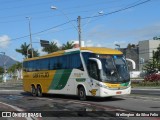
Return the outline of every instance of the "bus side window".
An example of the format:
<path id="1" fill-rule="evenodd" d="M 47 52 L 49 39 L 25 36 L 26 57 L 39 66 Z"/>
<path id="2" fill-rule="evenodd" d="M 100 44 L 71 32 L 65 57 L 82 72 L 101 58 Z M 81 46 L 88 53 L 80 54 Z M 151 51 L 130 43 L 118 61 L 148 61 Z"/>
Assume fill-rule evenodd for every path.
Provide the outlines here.
<path id="1" fill-rule="evenodd" d="M 32 70 L 32 61 L 29 61 L 28 64 L 28 72 L 31 72 Z"/>
<path id="2" fill-rule="evenodd" d="M 91 77 L 97 80 L 99 80 L 99 73 L 97 63 L 94 61 L 89 60 L 88 68 L 88 72 L 90 76 Z"/>
<path id="3" fill-rule="evenodd" d="M 23 62 L 23 71 L 27 72 L 27 62 Z"/>
<path id="4" fill-rule="evenodd" d="M 55 58 L 51 58 L 49 59 L 50 63 L 50 68 L 48 69 L 53 70 L 54 70 Z"/>
<path id="5" fill-rule="evenodd" d="M 76 53 L 77 54 L 73 54 L 69 55 L 70 59 L 69 62 L 70 60 L 70 69 L 79 69 L 83 71 L 84 71 L 82 63 L 79 52 L 78 54 Z"/>

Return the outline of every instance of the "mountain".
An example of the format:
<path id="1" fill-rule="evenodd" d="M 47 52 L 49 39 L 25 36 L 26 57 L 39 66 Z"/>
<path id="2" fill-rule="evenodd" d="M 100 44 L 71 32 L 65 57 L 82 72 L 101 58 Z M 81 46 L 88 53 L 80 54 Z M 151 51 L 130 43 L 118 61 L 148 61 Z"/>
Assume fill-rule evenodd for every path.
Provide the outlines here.
<path id="1" fill-rule="evenodd" d="M 18 62 L 19 61 L 14 60 L 10 57 L 5 55 L 5 56 L 1 54 L 0 55 L 0 66 L 3 67 L 4 65 L 4 61 L 5 63 L 6 68 L 8 68 L 14 64 Z"/>

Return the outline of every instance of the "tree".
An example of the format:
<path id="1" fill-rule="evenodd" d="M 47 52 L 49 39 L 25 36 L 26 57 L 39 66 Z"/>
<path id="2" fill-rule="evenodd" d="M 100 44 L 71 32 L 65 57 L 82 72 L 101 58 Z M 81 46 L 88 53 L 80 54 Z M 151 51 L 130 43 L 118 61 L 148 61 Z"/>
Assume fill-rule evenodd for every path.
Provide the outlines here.
<path id="1" fill-rule="evenodd" d="M 26 41 L 25 43 L 21 45 L 20 49 L 16 49 L 16 52 L 18 52 L 25 56 L 26 58 L 27 56 L 27 50 L 29 47 L 30 46 L 26 44 Z"/>
<path id="2" fill-rule="evenodd" d="M 156 70 L 154 69 L 158 69 L 160 72 L 160 44 L 156 51 L 153 51 L 153 57 L 147 62 L 148 63 L 144 65 L 143 68 L 143 69 L 147 71 L 147 73 L 152 73 Z"/>
<path id="3" fill-rule="evenodd" d="M 74 47 L 73 42 L 67 42 L 67 43 L 62 45 L 62 50 L 71 49 Z"/>
<path id="4" fill-rule="evenodd" d="M 16 52 L 18 52 L 25 56 L 26 59 L 27 57 L 27 49 L 28 51 L 29 56 L 28 54 L 29 59 L 31 56 L 31 51 L 32 53 L 31 49 L 28 49 L 30 45 L 28 44 L 27 46 L 26 41 L 25 43 L 21 45 L 20 49 L 16 49 Z M 38 51 L 35 51 L 33 48 L 33 51 L 34 57 L 40 56 L 39 55 Z"/>
<path id="5" fill-rule="evenodd" d="M 156 63 L 154 59 L 150 59 L 143 67 L 143 71 L 144 70 L 148 73 L 150 74 L 151 73 L 155 72 L 155 67 Z"/>
<path id="6" fill-rule="evenodd" d="M 22 63 L 18 62 L 17 63 L 12 65 L 12 66 L 8 68 L 8 72 L 10 73 L 14 73 L 17 69 L 18 70 L 22 69 Z"/>
<path id="7" fill-rule="evenodd" d="M 160 71 L 160 44 L 156 51 L 153 52 L 153 59 L 155 59 L 156 63 L 156 69 L 157 67 Z"/>
<path id="8" fill-rule="evenodd" d="M 0 67 L 0 74 L 4 73 L 4 71 L 3 67 Z"/>
<path id="9" fill-rule="evenodd" d="M 57 45 L 57 43 L 53 42 L 50 43 L 50 44 L 42 49 L 42 51 L 49 53 L 47 54 L 58 51 L 59 49 Z"/>
<path id="10" fill-rule="evenodd" d="M 127 49 L 136 48 L 137 45 L 133 44 L 131 44 L 129 43 L 127 47 Z"/>
<path id="11" fill-rule="evenodd" d="M 152 40 L 160 40 L 160 36 L 156 36 L 152 38 L 154 39 Z"/>

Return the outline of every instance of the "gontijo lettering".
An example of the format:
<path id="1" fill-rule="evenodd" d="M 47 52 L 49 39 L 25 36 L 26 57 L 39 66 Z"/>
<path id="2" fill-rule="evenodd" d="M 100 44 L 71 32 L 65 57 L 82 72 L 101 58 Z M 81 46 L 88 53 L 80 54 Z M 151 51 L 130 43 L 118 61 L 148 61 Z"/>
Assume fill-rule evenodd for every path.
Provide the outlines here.
<path id="1" fill-rule="evenodd" d="M 48 78 L 49 76 L 49 72 L 43 72 L 39 73 L 33 73 L 33 78 Z"/>

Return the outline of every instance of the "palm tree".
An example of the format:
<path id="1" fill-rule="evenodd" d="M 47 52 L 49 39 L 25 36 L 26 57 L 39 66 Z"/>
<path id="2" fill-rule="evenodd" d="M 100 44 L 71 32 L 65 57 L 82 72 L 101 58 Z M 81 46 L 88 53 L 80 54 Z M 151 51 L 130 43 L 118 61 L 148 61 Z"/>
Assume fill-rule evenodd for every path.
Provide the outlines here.
<path id="1" fill-rule="evenodd" d="M 67 43 L 62 45 L 62 50 L 71 49 L 74 47 L 73 42 L 67 42 Z"/>
<path id="2" fill-rule="evenodd" d="M 42 49 L 43 53 L 44 52 L 50 53 L 58 51 L 59 49 L 56 42 L 52 42 L 47 46 Z"/>
<path id="3" fill-rule="evenodd" d="M 30 45 L 28 44 L 27 46 L 26 41 L 25 43 L 21 45 L 20 49 L 16 49 L 16 52 L 18 52 L 25 56 L 26 59 L 27 57 L 27 50 L 29 51 L 28 52 L 30 55 L 28 57 L 31 57 L 31 53 L 31 49 L 28 49 L 29 48 Z M 40 56 L 39 55 L 38 51 L 35 51 L 33 48 L 33 51 L 34 57 Z"/>
<path id="4" fill-rule="evenodd" d="M 18 52 L 25 56 L 26 59 L 27 55 L 27 50 L 29 47 L 30 46 L 26 44 L 26 41 L 25 43 L 21 45 L 20 49 L 16 49 L 16 52 Z"/>
<path id="5" fill-rule="evenodd" d="M 17 62 L 17 63 L 12 65 L 12 66 L 8 68 L 8 72 L 13 73 L 17 70 L 23 69 L 22 68 L 22 63 L 21 62 Z"/>

